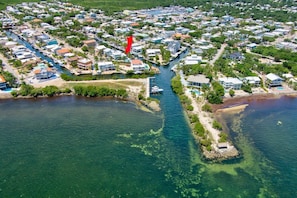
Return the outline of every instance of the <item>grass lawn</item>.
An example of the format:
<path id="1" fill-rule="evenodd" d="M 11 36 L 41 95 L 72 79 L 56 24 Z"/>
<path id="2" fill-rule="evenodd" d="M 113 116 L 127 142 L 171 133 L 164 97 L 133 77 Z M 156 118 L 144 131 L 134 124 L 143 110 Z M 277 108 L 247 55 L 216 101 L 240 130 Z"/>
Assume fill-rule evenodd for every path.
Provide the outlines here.
<path id="1" fill-rule="evenodd" d="M 87 86 L 91 85 L 94 86 L 99 86 L 106 87 L 114 89 L 125 89 L 129 87 L 130 86 L 136 86 L 140 87 L 143 86 L 143 83 L 134 81 L 126 81 L 108 82 L 102 82 L 98 81 L 94 82 L 90 81 L 91 82 L 67 82 L 70 88 L 71 87 L 78 85 Z"/>

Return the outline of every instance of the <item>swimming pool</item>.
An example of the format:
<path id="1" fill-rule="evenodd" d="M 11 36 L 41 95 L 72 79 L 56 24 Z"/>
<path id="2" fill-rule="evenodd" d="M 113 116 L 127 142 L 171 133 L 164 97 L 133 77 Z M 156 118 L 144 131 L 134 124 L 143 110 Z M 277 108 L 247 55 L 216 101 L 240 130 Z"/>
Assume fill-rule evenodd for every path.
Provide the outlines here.
<path id="1" fill-rule="evenodd" d="M 200 95 L 200 91 L 196 89 L 192 89 L 194 90 L 191 90 L 191 92 L 197 94 L 195 95 Z"/>
<path id="2" fill-rule="evenodd" d="M 7 89 L 1 91 L 6 92 L 11 92 L 13 90 L 11 88 L 7 88 Z"/>
<path id="3" fill-rule="evenodd" d="M 282 87 L 277 87 L 277 90 L 284 90 L 284 88 Z"/>

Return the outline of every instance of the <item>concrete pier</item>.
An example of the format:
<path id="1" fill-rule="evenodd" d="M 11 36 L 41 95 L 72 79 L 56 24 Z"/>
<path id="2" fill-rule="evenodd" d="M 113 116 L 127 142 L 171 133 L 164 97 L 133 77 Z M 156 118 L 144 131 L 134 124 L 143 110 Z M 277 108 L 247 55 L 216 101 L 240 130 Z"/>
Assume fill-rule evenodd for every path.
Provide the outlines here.
<path id="1" fill-rule="evenodd" d="M 149 98 L 150 96 L 150 77 L 147 78 L 146 89 L 146 98 Z"/>

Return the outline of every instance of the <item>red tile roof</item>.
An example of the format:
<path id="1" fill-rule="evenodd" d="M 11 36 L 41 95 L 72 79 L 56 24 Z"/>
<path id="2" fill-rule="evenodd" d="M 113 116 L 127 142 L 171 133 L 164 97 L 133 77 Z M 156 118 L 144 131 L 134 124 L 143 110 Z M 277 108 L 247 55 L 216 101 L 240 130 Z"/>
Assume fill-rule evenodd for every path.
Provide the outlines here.
<path id="1" fill-rule="evenodd" d="M 134 65 L 138 65 L 142 64 L 142 61 L 138 59 L 135 59 L 130 62 Z"/>
<path id="2" fill-rule="evenodd" d="M 0 75 L 0 83 L 5 83 L 6 81 L 4 77 Z"/>

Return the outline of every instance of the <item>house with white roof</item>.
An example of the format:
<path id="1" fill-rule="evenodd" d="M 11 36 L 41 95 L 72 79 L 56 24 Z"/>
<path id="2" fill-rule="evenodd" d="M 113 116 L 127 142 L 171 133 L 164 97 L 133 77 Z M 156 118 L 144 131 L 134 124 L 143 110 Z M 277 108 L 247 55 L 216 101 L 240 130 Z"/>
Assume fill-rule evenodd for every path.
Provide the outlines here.
<path id="1" fill-rule="evenodd" d="M 270 87 L 281 86 L 283 79 L 277 75 L 272 73 L 270 73 L 265 76 L 266 78 L 266 85 Z"/>
<path id="2" fill-rule="evenodd" d="M 161 50 L 159 49 L 147 49 L 146 51 L 146 55 L 149 57 L 155 57 L 156 55 L 161 54 Z"/>
<path id="3" fill-rule="evenodd" d="M 116 69 L 115 65 L 111 62 L 99 62 L 98 65 L 98 69 L 102 72 L 107 71 L 111 71 L 116 70 Z"/>
<path id="4" fill-rule="evenodd" d="M 186 57 L 185 60 L 185 65 L 194 65 L 202 62 L 202 57 L 195 54 L 193 54 L 191 55 Z"/>
<path id="5" fill-rule="evenodd" d="M 203 85 L 210 86 L 210 80 L 208 77 L 207 79 L 205 75 L 203 75 L 197 74 L 199 75 L 190 75 L 187 79 L 188 84 L 189 86 L 202 87 Z"/>
<path id="6" fill-rule="evenodd" d="M 225 89 L 229 89 L 240 90 L 243 83 L 242 81 L 237 78 L 227 77 L 223 78 L 219 78 L 219 82 L 224 88 Z"/>
<path id="7" fill-rule="evenodd" d="M 295 77 L 290 73 L 285 73 L 287 74 L 283 74 L 282 77 L 286 78 L 284 79 L 290 79 Z"/>
<path id="8" fill-rule="evenodd" d="M 79 68 L 85 70 L 87 70 L 91 69 L 92 65 L 92 61 L 90 59 L 84 58 L 83 59 L 79 59 L 77 62 L 78 69 Z"/>
<path id="9" fill-rule="evenodd" d="M 245 77 L 244 80 L 246 82 L 251 85 L 256 87 L 260 86 L 261 82 L 261 79 L 257 76 L 247 76 L 249 77 Z"/>

